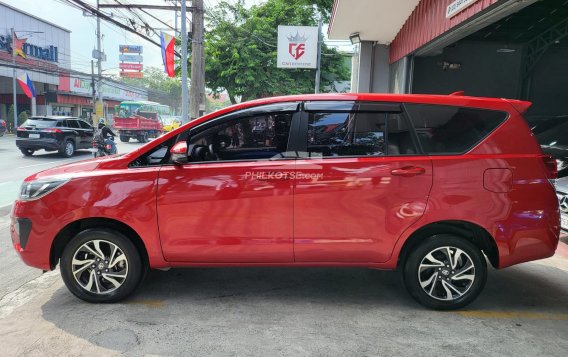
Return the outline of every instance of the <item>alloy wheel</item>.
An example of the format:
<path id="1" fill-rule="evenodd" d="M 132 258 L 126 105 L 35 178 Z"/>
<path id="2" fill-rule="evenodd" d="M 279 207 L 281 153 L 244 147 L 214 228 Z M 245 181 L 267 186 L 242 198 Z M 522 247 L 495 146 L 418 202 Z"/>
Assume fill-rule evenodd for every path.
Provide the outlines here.
<path id="1" fill-rule="evenodd" d="M 65 150 L 65 155 L 69 157 L 73 155 L 74 151 L 74 146 L 72 142 L 71 141 L 67 141 L 66 143 Z"/>
<path id="2" fill-rule="evenodd" d="M 91 293 L 98 294 L 107 294 L 112 292 L 119 288 L 125 281 L 128 275 L 128 259 L 122 250 L 115 244 L 105 240 L 98 239 L 88 241 L 80 246 L 74 253 L 72 261 L 72 274 L 79 285 L 85 290 Z"/>
<path id="3" fill-rule="evenodd" d="M 443 246 L 435 249 L 426 254 L 419 264 L 418 273 L 418 280 L 424 292 L 434 299 L 449 301 L 459 299 L 467 293 L 472 286 L 475 280 L 475 267 L 472 259 L 466 252 L 459 248 L 448 246 Z"/>

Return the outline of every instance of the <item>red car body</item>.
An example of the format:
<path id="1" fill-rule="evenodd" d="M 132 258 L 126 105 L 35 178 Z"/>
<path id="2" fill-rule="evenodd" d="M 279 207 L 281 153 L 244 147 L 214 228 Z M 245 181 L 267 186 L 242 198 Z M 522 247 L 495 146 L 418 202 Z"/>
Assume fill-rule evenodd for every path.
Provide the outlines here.
<path id="1" fill-rule="evenodd" d="M 549 181 L 553 174 L 521 114 L 530 105 L 521 101 L 454 96 L 352 94 L 336 94 L 269 98 L 236 105 L 193 121 L 125 155 L 79 162 L 40 172 L 27 178 L 25 182 L 57 177 L 71 180 L 38 200 L 16 201 L 13 207 L 11 233 L 13 244 L 26 264 L 45 270 L 54 269 L 67 242 L 82 228 L 103 225 L 119 230 L 135 241 L 150 268 L 206 266 L 356 266 L 384 269 L 395 269 L 406 249 L 410 248 L 421 233 L 443 226 L 450 230 L 467 229 L 473 231 L 479 245 L 494 266 L 500 268 L 553 255 L 559 240 L 559 210 L 554 188 Z M 268 104 L 307 101 L 339 101 L 417 103 L 497 110 L 508 113 L 508 119 L 465 154 L 453 155 L 420 155 L 365 157 L 344 157 L 320 159 L 296 158 L 272 160 L 133 167 L 129 165 L 141 155 L 196 126 L 224 115 Z M 31 222 L 25 245 L 21 242 L 22 219 Z"/>

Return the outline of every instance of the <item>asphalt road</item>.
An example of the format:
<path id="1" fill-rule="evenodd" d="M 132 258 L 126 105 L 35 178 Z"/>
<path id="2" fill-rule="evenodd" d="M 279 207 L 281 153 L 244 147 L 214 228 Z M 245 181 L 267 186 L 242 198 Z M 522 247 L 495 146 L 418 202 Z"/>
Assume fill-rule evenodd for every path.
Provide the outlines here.
<path id="1" fill-rule="evenodd" d="M 426 310 L 411 299 L 401 285 L 398 273 L 361 269 L 232 268 L 204 269 L 173 269 L 169 271 L 152 271 L 136 294 L 124 302 L 116 304 L 87 304 L 73 297 L 64 286 L 57 270 L 44 274 L 25 266 L 16 256 L 9 243 L 7 216 L 0 216 L 0 356 L 118 355 L 209 356 L 425 356 L 441 355 L 468 356 L 565 356 L 568 349 L 568 246 L 562 242 L 555 257 L 498 271 L 490 269 L 486 288 L 479 298 L 464 311 L 440 312 Z M 49 154 L 26 159 L 10 148 L 9 142 L 0 137 L 0 182 L 20 181 L 29 173 L 65 162 Z M 127 150 L 140 144 L 119 144 L 119 150 Z M 79 155 L 72 159 L 88 158 L 88 154 Z"/>

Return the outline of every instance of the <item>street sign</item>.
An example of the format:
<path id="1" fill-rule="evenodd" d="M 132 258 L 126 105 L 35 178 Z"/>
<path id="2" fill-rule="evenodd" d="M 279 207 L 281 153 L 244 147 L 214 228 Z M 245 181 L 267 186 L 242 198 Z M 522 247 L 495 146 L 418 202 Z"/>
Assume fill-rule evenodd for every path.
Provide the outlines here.
<path id="1" fill-rule="evenodd" d="M 143 78 L 143 72 L 119 72 L 120 77 L 127 78 Z"/>
<path id="2" fill-rule="evenodd" d="M 139 55 L 123 55 L 123 54 L 119 56 L 119 60 L 125 62 L 141 62 L 143 61 L 143 57 Z"/>
<path id="3" fill-rule="evenodd" d="M 127 45 L 119 45 L 119 51 L 122 53 L 134 53 L 141 54 L 143 51 L 143 46 Z"/>
<path id="4" fill-rule="evenodd" d="M 119 68 L 123 70 L 135 70 L 140 71 L 143 69 L 143 65 L 138 63 L 119 63 Z"/>
<path id="5" fill-rule="evenodd" d="M 301 68 L 317 68 L 318 34 L 318 27 L 300 26 L 278 26 L 278 38 L 277 61 L 277 67 L 290 69 Z"/>

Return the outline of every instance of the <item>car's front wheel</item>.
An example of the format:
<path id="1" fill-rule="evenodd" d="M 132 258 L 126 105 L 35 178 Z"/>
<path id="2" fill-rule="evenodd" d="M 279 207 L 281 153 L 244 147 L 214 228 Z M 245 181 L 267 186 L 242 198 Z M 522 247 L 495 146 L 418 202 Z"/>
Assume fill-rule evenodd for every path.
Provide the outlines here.
<path id="1" fill-rule="evenodd" d="M 481 292 L 486 282 L 487 270 L 486 262 L 483 254 L 478 248 L 465 238 L 446 234 L 442 234 L 429 237 L 412 251 L 408 256 L 404 265 L 403 276 L 406 287 L 409 292 L 418 302 L 427 307 L 442 310 L 458 309 L 471 303 Z"/>
<path id="2" fill-rule="evenodd" d="M 67 288 L 77 297 L 88 302 L 107 303 L 119 301 L 130 295 L 140 283 L 144 275 L 144 267 L 140 256 L 132 241 L 117 231 L 105 229 L 88 229 L 78 234 L 66 247 L 61 258 L 61 274 Z"/>

